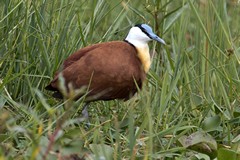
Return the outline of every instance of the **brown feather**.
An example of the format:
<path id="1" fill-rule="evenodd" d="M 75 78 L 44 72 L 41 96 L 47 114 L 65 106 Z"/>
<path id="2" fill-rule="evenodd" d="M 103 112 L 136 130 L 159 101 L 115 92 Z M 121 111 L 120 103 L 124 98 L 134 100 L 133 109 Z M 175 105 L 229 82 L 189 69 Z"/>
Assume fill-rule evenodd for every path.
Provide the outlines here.
<path id="1" fill-rule="evenodd" d="M 143 81 L 146 75 L 143 69 L 142 64 L 137 55 L 137 50 L 133 46 L 126 42 L 120 41 L 114 41 L 110 42 L 102 43 L 86 47 L 81 49 L 70 56 L 64 61 L 62 69 L 59 73 L 57 72 L 53 80 L 45 89 L 55 91 L 55 97 L 61 98 L 61 94 L 59 90 L 59 76 L 61 72 L 65 82 L 65 86 L 69 92 L 70 88 L 68 87 L 71 86 L 75 89 L 79 89 L 83 87 L 89 88 L 87 96 L 86 101 L 105 100 L 120 99 L 126 100 L 130 98 L 137 92 L 137 88 L 136 83 L 140 89 Z M 78 99 L 82 94 L 77 96 Z"/>

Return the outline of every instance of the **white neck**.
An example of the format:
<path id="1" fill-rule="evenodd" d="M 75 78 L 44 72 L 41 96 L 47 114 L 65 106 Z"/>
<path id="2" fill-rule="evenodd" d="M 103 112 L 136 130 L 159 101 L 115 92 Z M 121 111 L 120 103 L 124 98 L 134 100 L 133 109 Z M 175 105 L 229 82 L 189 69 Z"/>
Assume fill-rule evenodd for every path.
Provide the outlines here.
<path id="1" fill-rule="evenodd" d="M 133 47 L 135 47 L 137 51 L 137 55 L 141 62 L 144 70 L 146 74 L 149 70 L 151 65 L 151 60 L 149 52 L 149 47 L 147 43 L 145 41 L 145 43 L 140 41 L 134 40 L 129 41 L 126 37 L 126 40 L 133 45 L 135 46 Z"/>
<path id="2" fill-rule="evenodd" d="M 141 62 L 144 70 L 146 74 L 149 71 L 151 63 L 151 61 L 150 57 L 148 44 L 147 44 L 151 39 L 137 27 L 132 27 L 130 31 L 126 38 L 124 39 L 127 41 L 133 45 L 134 45 L 137 50 L 138 54 L 139 55 L 137 55 Z"/>

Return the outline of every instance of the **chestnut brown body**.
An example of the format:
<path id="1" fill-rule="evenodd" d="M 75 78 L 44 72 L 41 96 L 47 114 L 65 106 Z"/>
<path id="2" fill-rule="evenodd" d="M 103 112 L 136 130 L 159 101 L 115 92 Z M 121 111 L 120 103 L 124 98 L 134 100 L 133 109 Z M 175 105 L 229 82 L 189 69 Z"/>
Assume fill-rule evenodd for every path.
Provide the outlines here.
<path id="1" fill-rule="evenodd" d="M 137 91 L 137 87 L 141 88 L 143 82 L 145 78 L 146 74 L 144 70 L 140 58 L 139 60 L 137 49 L 132 45 L 124 41 L 113 41 L 111 42 L 101 43 L 89 46 L 81 49 L 73 54 L 65 60 L 62 66 L 62 69 L 56 73 L 54 78 L 50 84 L 46 88 L 46 89 L 54 91 L 53 97 L 62 98 L 62 93 L 60 92 L 59 77 L 61 74 L 64 79 L 65 83 L 64 83 L 68 95 L 71 88 L 76 89 L 87 88 L 87 92 L 86 101 L 104 100 L 121 99 L 127 100 L 133 96 Z M 76 99 L 84 95 L 83 94 L 77 95 Z"/>

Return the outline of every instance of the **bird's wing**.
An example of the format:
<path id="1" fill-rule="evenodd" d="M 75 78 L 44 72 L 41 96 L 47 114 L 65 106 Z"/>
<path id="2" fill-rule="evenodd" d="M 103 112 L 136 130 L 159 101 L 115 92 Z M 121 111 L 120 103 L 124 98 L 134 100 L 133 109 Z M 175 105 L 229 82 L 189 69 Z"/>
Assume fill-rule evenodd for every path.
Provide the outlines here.
<path id="1" fill-rule="evenodd" d="M 136 85 L 134 79 L 140 85 L 145 75 L 142 69 L 141 63 L 137 56 L 136 49 L 132 46 L 124 42 L 115 42 L 111 43 L 104 43 L 94 46 L 94 49 L 86 48 L 85 52 L 81 51 L 75 53 L 67 59 L 64 63 L 66 65 L 61 72 L 64 78 L 66 87 L 69 89 L 70 84 L 74 89 L 78 89 L 82 87 L 87 87 L 91 91 L 90 95 L 102 94 L 98 99 L 106 100 L 111 99 L 119 98 L 120 99 L 126 99 L 126 97 L 129 97 L 130 90 L 134 90 L 134 94 L 136 91 Z M 58 89 L 58 83 L 59 73 L 50 84 L 54 88 Z"/>
<path id="2" fill-rule="evenodd" d="M 69 66 L 73 63 L 77 61 L 83 57 L 85 55 L 95 49 L 99 47 L 100 45 L 101 47 L 101 43 L 97 44 L 96 44 L 85 47 L 75 52 L 68 57 L 63 63 L 63 69 L 67 68 Z"/>

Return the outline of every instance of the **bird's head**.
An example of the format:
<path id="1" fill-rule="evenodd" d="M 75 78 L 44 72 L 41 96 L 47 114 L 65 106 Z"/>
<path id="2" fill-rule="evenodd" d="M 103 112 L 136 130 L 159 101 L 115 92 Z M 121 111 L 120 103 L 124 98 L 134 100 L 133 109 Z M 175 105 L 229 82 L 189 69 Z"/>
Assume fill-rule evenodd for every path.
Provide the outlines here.
<path id="1" fill-rule="evenodd" d="M 124 39 L 127 41 L 132 44 L 141 43 L 147 43 L 152 40 L 157 40 L 155 41 L 159 42 L 163 44 L 166 44 L 164 40 L 159 37 L 154 33 L 153 32 L 151 27 L 146 24 L 138 24 L 131 28 L 126 38 Z"/>

